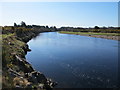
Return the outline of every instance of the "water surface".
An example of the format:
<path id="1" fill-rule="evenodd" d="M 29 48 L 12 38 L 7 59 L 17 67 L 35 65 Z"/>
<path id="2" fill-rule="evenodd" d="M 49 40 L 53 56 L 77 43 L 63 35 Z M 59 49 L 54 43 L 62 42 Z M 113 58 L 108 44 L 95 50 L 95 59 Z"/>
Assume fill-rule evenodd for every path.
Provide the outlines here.
<path id="1" fill-rule="evenodd" d="M 87 88 L 106 87 L 116 87 L 117 85 L 118 56 L 118 41 L 91 37 L 76 35 L 65 34 L 61 34 L 57 32 L 49 32 L 45 33 L 41 33 L 35 38 L 29 41 L 28 44 L 30 48 L 32 51 L 28 53 L 27 53 L 26 57 L 28 61 L 32 64 L 35 69 L 39 71 L 44 73 L 46 77 L 52 78 L 54 80 L 58 82 L 58 84 L 56 88 L 60 87 L 63 88 Z"/>

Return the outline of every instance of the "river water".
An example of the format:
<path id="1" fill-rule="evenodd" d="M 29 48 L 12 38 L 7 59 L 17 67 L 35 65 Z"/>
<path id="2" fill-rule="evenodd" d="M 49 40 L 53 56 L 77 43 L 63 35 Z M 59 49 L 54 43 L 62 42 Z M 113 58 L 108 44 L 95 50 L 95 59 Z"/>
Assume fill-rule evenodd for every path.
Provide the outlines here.
<path id="1" fill-rule="evenodd" d="M 46 77 L 50 78 L 55 81 L 59 84 L 55 87 L 58 88 L 93 88 L 104 87 L 102 88 L 109 87 L 117 87 L 118 71 L 118 41 L 91 37 L 76 35 L 65 34 L 61 34 L 57 32 L 49 32 L 45 33 L 41 33 L 35 38 L 34 38 L 27 43 L 32 51 L 27 53 L 26 58 L 32 65 L 35 69 L 43 73 Z"/>

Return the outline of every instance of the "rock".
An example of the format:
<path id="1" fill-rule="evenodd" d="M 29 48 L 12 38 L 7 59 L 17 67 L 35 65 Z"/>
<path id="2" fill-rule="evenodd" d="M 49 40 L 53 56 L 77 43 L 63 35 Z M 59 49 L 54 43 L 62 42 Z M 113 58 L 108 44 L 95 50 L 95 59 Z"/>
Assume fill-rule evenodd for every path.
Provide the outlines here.
<path id="1" fill-rule="evenodd" d="M 30 64 L 27 64 L 23 63 L 25 64 L 21 66 L 23 67 L 22 70 L 24 70 L 25 73 L 29 73 L 33 71 L 34 70 Z"/>
<path id="2" fill-rule="evenodd" d="M 42 74 L 39 73 L 37 76 L 37 79 L 39 83 L 46 83 L 47 81 L 46 77 Z"/>
<path id="3" fill-rule="evenodd" d="M 38 88 L 39 87 L 41 89 L 45 88 L 44 87 L 44 84 L 39 84 Z"/>
<path id="4" fill-rule="evenodd" d="M 14 64 L 19 64 L 20 68 L 20 70 L 24 71 L 24 73 L 29 73 L 33 71 L 34 71 L 34 70 L 31 65 L 31 64 L 28 63 L 25 59 L 20 57 L 16 55 L 15 56 L 16 60 L 15 58 L 16 62 L 15 60 Z"/>
<path id="5" fill-rule="evenodd" d="M 13 43 L 9 42 L 7 43 L 10 45 L 15 45 Z"/>
<path id="6" fill-rule="evenodd" d="M 36 84 L 38 83 L 37 79 L 33 76 L 29 76 L 28 79 L 28 81 L 33 83 Z"/>
<path id="7" fill-rule="evenodd" d="M 34 71 L 30 73 L 29 76 L 29 81 L 36 83 L 46 83 L 47 81 L 46 77 L 42 74 L 40 72 Z"/>
<path id="8" fill-rule="evenodd" d="M 49 84 L 51 88 L 52 87 L 53 87 L 57 85 L 57 82 L 52 81 L 51 79 L 47 79 L 48 86 Z"/>
<path id="9" fill-rule="evenodd" d="M 15 77 L 16 76 L 20 76 L 20 74 L 10 68 L 8 70 L 11 76 Z"/>
<path id="10" fill-rule="evenodd" d="M 23 88 L 18 85 L 14 86 L 17 88 Z"/>
<path id="11" fill-rule="evenodd" d="M 50 85 L 50 86 L 55 87 L 57 84 L 57 82 L 52 82 Z"/>
<path id="12" fill-rule="evenodd" d="M 29 85 L 30 85 L 30 81 L 29 83 L 28 80 L 22 77 L 15 77 L 13 80 L 14 86 L 16 87 L 17 86 L 21 87 L 25 87 Z"/>
<path id="13" fill-rule="evenodd" d="M 31 50 L 32 49 L 28 49 L 26 50 L 30 52 Z"/>
<path id="14" fill-rule="evenodd" d="M 28 78 L 29 74 L 30 73 L 25 73 L 25 77 Z"/>
<path id="15" fill-rule="evenodd" d="M 28 51 L 31 51 L 31 49 L 29 49 L 29 47 L 26 43 L 22 48 L 25 52 L 26 55 Z"/>

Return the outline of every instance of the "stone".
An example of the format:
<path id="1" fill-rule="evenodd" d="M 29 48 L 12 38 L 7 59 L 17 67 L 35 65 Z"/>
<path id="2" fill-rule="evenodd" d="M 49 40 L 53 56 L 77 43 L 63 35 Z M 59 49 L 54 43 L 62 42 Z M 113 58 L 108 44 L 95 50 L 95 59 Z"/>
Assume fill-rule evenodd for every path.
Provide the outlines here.
<path id="1" fill-rule="evenodd" d="M 10 45 L 15 45 L 13 43 L 9 42 L 7 43 Z"/>

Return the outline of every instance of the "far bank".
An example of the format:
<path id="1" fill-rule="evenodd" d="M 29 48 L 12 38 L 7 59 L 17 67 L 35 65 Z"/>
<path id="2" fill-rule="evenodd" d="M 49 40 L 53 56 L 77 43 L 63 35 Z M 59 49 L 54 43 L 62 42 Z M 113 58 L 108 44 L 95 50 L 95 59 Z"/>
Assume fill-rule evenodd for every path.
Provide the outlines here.
<path id="1" fill-rule="evenodd" d="M 103 38 L 107 39 L 118 40 L 120 41 L 120 34 L 118 33 L 101 33 L 87 32 L 79 32 L 65 31 L 60 31 L 59 33 L 67 34 L 71 34 L 78 35 L 87 36 L 99 38 Z"/>

